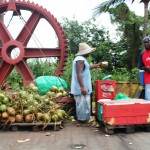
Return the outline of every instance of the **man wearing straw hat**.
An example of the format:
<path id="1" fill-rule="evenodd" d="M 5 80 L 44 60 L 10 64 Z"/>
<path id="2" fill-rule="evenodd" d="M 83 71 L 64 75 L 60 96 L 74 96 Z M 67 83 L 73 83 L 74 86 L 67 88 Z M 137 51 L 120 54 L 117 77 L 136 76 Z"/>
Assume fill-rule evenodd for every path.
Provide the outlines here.
<path id="1" fill-rule="evenodd" d="M 80 43 L 79 46 L 79 51 L 76 55 L 76 57 L 73 61 L 72 75 L 71 88 L 71 93 L 72 95 L 73 93 L 76 104 L 76 106 L 77 126 L 83 126 L 88 125 L 87 122 L 90 118 L 91 114 L 91 100 L 90 95 L 92 92 L 92 86 L 91 79 L 90 70 L 95 68 L 99 68 L 101 67 L 101 63 L 95 64 L 91 66 L 90 67 L 86 59 L 89 55 L 89 54 L 95 50 L 95 48 L 90 47 L 88 44 L 84 43 Z"/>

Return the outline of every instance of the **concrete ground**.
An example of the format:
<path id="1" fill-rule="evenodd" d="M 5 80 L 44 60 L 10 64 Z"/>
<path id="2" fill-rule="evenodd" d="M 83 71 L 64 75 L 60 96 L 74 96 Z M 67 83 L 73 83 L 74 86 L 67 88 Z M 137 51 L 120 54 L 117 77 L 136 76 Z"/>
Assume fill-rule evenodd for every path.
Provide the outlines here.
<path id="1" fill-rule="evenodd" d="M 150 148 L 150 133 L 146 132 L 141 129 L 136 130 L 136 132 L 131 134 L 129 134 L 125 133 L 122 129 L 115 132 L 116 133 L 112 135 L 108 135 L 101 129 L 103 128 L 87 127 L 76 127 L 75 123 L 70 121 L 64 123 L 64 128 L 59 130 L 59 131 L 48 130 L 35 132 L 33 131 L 1 131 L 0 134 L 0 150 L 54 150 L 71 150 L 75 149 L 90 150 L 149 150 Z"/>

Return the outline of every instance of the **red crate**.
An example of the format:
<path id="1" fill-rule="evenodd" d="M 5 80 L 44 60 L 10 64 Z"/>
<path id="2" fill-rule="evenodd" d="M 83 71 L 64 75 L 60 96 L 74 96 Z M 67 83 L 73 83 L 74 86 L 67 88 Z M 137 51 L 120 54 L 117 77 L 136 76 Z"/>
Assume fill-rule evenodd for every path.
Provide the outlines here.
<path id="1" fill-rule="evenodd" d="M 98 80 L 96 81 L 95 82 L 95 96 L 97 100 L 102 99 L 114 99 L 116 95 L 116 81 L 114 80 Z"/>
<path id="2" fill-rule="evenodd" d="M 116 94 L 116 81 L 114 80 L 99 80 L 95 81 L 95 112 L 96 116 L 98 114 L 97 111 L 98 106 L 97 105 L 98 100 L 103 99 L 109 99 L 113 100 L 115 98 Z"/>
<path id="3" fill-rule="evenodd" d="M 132 125 L 145 124 L 149 124 L 150 122 L 150 102 L 142 99 L 137 99 L 135 100 L 119 100 L 107 102 L 108 101 L 104 102 L 99 101 L 99 102 L 101 105 L 102 121 L 110 125 Z"/>

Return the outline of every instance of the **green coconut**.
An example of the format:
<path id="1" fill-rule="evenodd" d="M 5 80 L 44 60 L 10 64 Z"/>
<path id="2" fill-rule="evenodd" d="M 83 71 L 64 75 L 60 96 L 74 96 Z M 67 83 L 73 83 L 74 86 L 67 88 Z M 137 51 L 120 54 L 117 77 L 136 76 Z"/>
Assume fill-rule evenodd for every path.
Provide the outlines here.
<path id="1" fill-rule="evenodd" d="M 42 118 L 43 114 L 41 112 L 37 112 L 39 113 L 36 113 L 36 118 L 38 121 L 42 120 Z"/>
<path id="2" fill-rule="evenodd" d="M 0 100 L 3 100 L 5 97 L 5 95 L 1 93 L 0 94 Z"/>
<path id="3" fill-rule="evenodd" d="M 52 119 L 51 117 L 52 121 L 57 122 L 59 118 L 60 117 L 56 114 L 52 115 Z"/>
<path id="4" fill-rule="evenodd" d="M 42 116 L 42 121 L 46 122 L 50 122 L 51 121 L 51 117 L 48 113 L 44 113 Z"/>
<path id="5" fill-rule="evenodd" d="M 58 88 L 57 87 L 53 85 L 50 89 L 50 91 L 55 92 L 55 94 L 58 90 Z"/>
<path id="6" fill-rule="evenodd" d="M 7 107 L 5 104 L 1 104 L 0 107 L 0 111 L 2 112 L 6 111 Z"/>
<path id="7" fill-rule="evenodd" d="M 40 101 L 41 100 L 41 96 L 37 94 L 34 94 L 33 97 L 35 100 Z"/>
<path id="8" fill-rule="evenodd" d="M 0 101 L 4 104 L 7 104 L 9 101 L 8 97 L 4 97 L 4 99 Z"/>
<path id="9" fill-rule="evenodd" d="M 21 97 L 21 98 L 26 99 L 28 98 L 28 93 L 25 91 L 20 91 L 19 94 Z"/>
<path id="10" fill-rule="evenodd" d="M 62 92 L 63 93 L 65 91 L 64 88 L 60 87 L 59 89 L 58 87 L 58 92 Z"/>

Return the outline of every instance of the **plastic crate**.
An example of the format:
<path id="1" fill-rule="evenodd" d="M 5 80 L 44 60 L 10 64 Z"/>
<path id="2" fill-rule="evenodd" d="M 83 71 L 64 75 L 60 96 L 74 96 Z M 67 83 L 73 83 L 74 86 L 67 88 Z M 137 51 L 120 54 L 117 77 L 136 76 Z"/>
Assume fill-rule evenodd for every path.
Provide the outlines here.
<path id="1" fill-rule="evenodd" d="M 101 109 L 102 121 L 110 125 L 134 125 L 145 124 L 149 124 L 150 122 L 150 102 L 142 99 L 138 99 L 134 100 L 133 99 L 131 100 L 120 100 L 105 102 L 99 102 L 101 105 Z"/>
<path id="2" fill-rule="evenodd" d="M 100 121 L 102 121 L 102 108 L 101 103 L 104 102 L 108 102 L 112 100 L 110 99 L 100 99 L 97 104 L 98 104 L 97 107 L 97 119 Z"/>
<path id="3" fill-rule="evenodd" d="M 95 114 L 98 115 L 98 110 L 97 112 L 98 106 L 97 107 L 98 103 L 97 102 L 101 99 L 109 99 L 113 100 L 115 98 L 116 94 L 116 81 L 114 80 L 99 80 L 95 81 Z"/>

